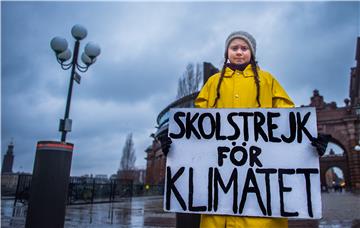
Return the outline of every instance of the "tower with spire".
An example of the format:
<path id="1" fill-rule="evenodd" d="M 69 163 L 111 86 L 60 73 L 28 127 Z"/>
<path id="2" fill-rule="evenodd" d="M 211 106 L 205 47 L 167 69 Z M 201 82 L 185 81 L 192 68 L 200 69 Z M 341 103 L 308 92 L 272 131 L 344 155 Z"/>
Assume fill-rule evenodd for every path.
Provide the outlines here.
<path id="1" fill-rule="evenodd" d="M 6 154 L 4 156 L 2 165 L 2 169 L 1 173 L 3 174 L 8 173 L 12 173 L 13 171 L 12 172 L 14 157 L 13 149 L 14 151 L 14 144 L 12 140 L 8 146 L 8 148 Z"/>

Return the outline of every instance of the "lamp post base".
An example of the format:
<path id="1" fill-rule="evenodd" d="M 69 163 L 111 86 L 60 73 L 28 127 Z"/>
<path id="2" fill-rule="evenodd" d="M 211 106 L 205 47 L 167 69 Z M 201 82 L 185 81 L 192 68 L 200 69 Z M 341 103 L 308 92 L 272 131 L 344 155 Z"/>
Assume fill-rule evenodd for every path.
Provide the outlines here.
<path id="1" fill-rule="evenodd" d="M 70 174 L 72 156 L 73 148 L 73 144 L 55 141 L 38 141 L 37 146 L 33 172 L 30 193 L 30 197 L 26 220 L 26 228 L 64 227 L 65 212 Z"/>

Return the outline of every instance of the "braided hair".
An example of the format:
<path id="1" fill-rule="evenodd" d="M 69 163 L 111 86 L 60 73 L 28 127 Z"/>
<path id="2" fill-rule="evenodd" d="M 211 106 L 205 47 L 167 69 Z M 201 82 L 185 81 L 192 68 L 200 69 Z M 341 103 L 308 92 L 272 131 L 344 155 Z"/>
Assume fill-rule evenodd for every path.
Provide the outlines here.
<path id="1" fill-rule="evenodd" d="M 250 63 L 255 76 L 254 76 L 257 92 L 256 98 L 258 105 L 258 107 L 261 107 L 260 98 L 260 84 L 259 75 L 257 69 L 257 61 L 254 60 L 256 59 L 252 56 L 250 60 Z"/>
<path id="2" fill-rule="evenodd" d="M 252 54 L 250 61 L 251 66 L 255 76 L 254 77 L 255 82 L 257 91 L 256 99 L 258 104 L 258 107 L 261 107 L 260 98 L 260 83 L 259 76 L 257 68 L 257 62 L 253 56 Z M 217 102 L 220 97 L 220 91 L 221 83 L 222 83 L 226 68 L 226 64 L 228 60 L 227 52 L 226 50 L 225 56 L 225 60 L 222 68 L 221 73 L 217 87 L 216 91 L 216 95 L 214 103 L 211 108 L 215 108 L 217 104 Z"/>
<path id="3" fill-rule="evenodd" d="M 220 87 L 225 73 L 226 65 L 226 64 L 228 60 L 227 53 L 226 51 L 223 65 L 217 87 L 215 100 L 213 105 L 212 108 L 215 108 L 217 104 L 217 102 L 220 97 Z"/>

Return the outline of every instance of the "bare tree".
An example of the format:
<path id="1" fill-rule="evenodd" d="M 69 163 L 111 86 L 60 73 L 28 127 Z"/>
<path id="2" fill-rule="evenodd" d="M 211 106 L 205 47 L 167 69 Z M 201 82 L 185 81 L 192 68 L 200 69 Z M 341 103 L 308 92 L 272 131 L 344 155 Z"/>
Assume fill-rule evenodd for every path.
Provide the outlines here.
<path id="1" fill-rule="evenodd" d="M 135 153 L 134 145 L 132 137 L 132 133 L 130 133 L 127 137 L 125 143 L 124 148 L 123 146 L 123 151 L 120 164 L 120 170 L 133 170 L 135 167 L 136 156 Z"/>
<path id="2" fill-rule="evenodd" d="M 189 63 L 187 66 L 185 71 L 180 79 L 179 78 L 178 84 L 177 99 L 181 98 L 188 95 L 198 91 L 201 80 L 202 71 L 201 70 L 201 65 L 197 63 L 195 67 L 193 63 Z"/>

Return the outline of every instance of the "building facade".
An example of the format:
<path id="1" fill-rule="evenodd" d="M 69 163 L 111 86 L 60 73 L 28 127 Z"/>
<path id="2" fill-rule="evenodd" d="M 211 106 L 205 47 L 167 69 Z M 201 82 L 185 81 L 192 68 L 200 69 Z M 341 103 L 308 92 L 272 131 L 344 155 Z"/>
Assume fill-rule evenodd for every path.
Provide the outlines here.
<path id="1" fill-rule="evenodd" d="M 2 196 L 14 195 L 16 191 L 17 183 L 18 185 L 19 174 L 15 173 L 6 173 L 1 175 L 1 192 Z"/>
<path id="2" fill-rule="evenodd" d="M 332 154 L 330 153 L 320 158 L 321 184 L 326 185 L 326 172 L 334 167 L 338 168 L 342 171 L 345 181 L 345 187 L 349 189 L 360 189 L 360 153 L 359 149 L 360 145 L 360 37 L 358 37 L 355 58 L 356 62 L 356 66 L 351 68 L 350 73 L 349 99 L 344 99 L 344 107 L 337 107 L 335 102 L 326 103 L 318 90 L 314 90 L 311 100 L 310 106 L 316 107 L 318 132 L 332 135 L 331 143 L 335 144 L 343 150 L 343 154 Z"/>

